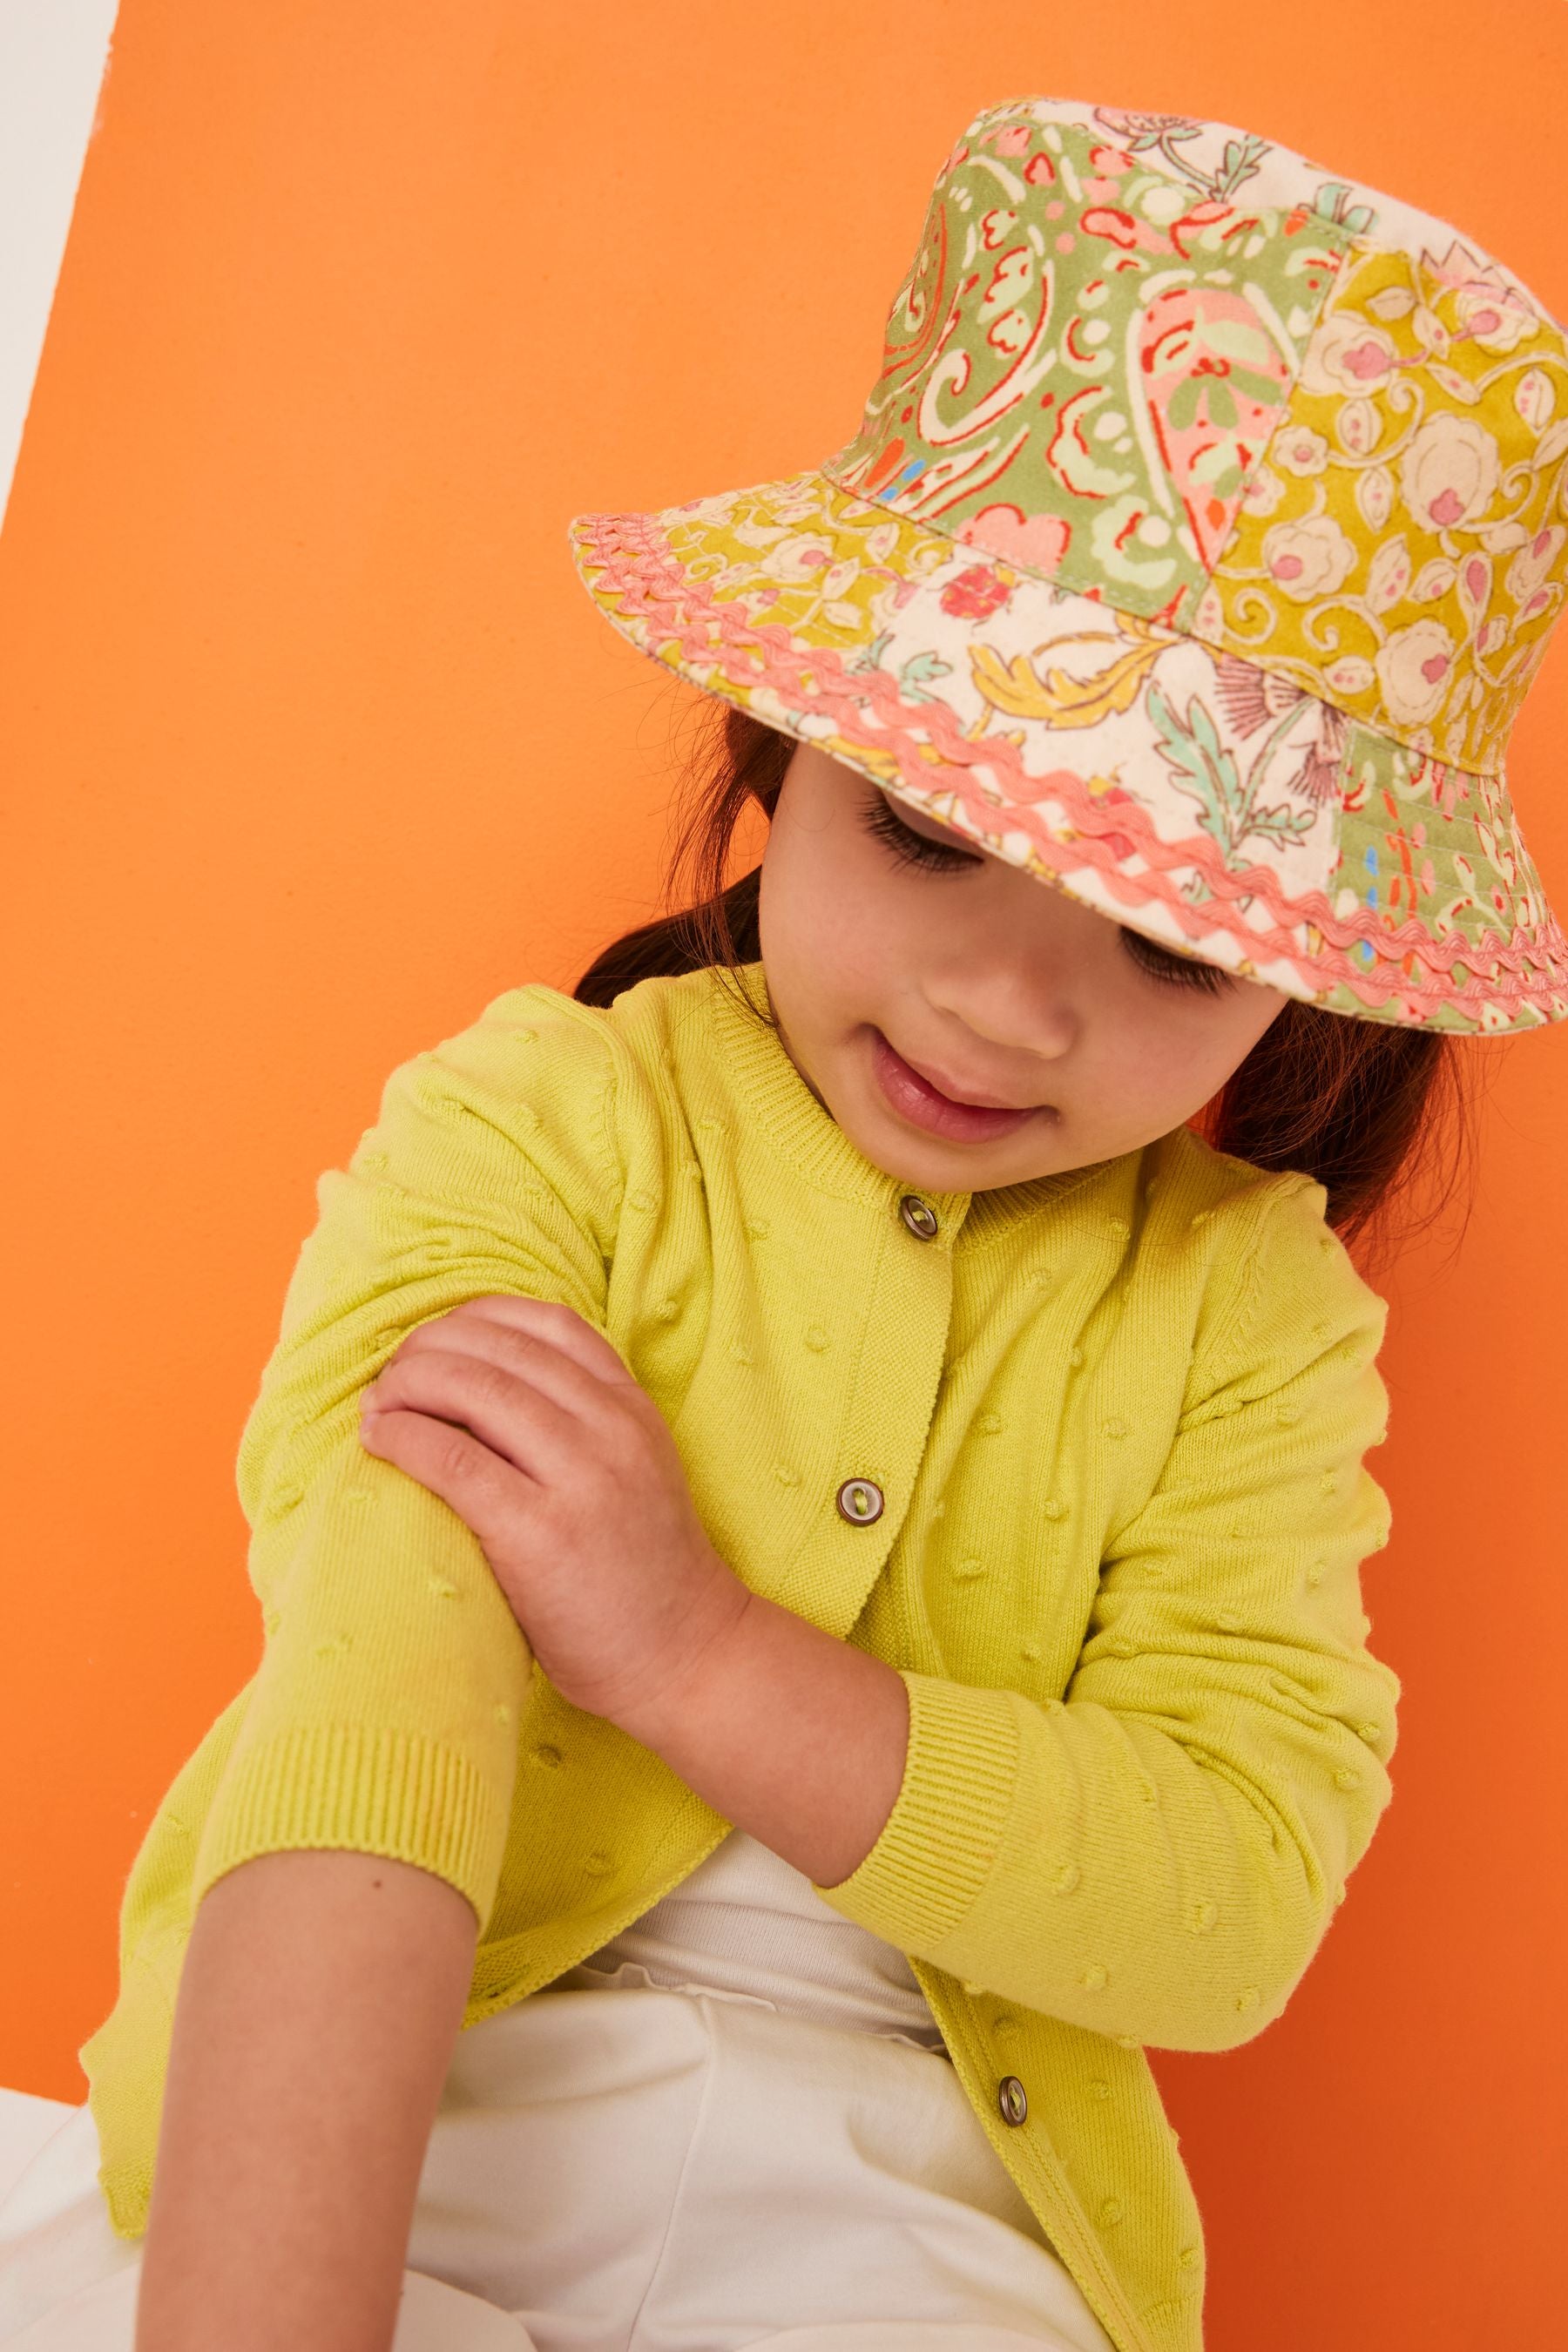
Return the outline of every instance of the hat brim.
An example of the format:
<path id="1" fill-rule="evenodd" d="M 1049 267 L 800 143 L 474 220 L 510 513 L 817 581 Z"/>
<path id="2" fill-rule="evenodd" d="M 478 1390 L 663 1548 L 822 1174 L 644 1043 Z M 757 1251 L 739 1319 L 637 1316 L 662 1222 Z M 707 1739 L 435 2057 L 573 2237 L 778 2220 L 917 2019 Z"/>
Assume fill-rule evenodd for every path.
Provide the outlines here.
<path id="1" fill-rule="evenodd" d="M 1152 940 L 1328 1010 L 1398 1025 L 1500 1034 L 1568 1016 L 1568 950 L 1515 822 L 1505 776 L 1472 776 L 1404 746 L 1257 666 L 1055 582 L 1030 563 L 1022 518 L 1016 560 L 937 530 L 844 488 L 817 468 L 653 511 L 578 514 L 569 525 L 573 561 L 594 603 L 633 645 L 694 685 L 821 749 L 994 854 Z"/>

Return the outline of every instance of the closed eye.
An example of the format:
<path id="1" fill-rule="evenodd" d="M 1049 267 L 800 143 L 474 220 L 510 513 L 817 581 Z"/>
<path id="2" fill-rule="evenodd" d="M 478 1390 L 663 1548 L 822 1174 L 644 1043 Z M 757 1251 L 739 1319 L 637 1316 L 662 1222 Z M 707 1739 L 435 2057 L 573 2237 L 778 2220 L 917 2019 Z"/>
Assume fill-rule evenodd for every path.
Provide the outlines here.
<path id="1" fill-rule="evenodd" d="M 904 824 L 879 790 L 872 794 L 860 812 L 867 830 L 890 848 L 900 862 L 950 872 L 967 866 L 979 866 L 986 862 L 982 855 L 946 846 Z"/>
<path id="2" fill-rule="evenodd" d="M 867 831 L 890 849 L 899 863 L 948 874 L 985 864 L 984 856 L 937 842 L 904 824 L 879 789 L 862 806 L 861 816 Z M 1195 988 L 1209 993 L 1222 993 L 1235 986 L 1234 976 L 1223 968 L 1196 958 L 1173 953 L 1142 933 L 1118 925 L 1122 942 L 1131 958 L 1148 977 L 1163 984 Z"/>
<path id="3" fill-rule="evenodd" d="M 1233 975 L 1223 968 L 1200 959 L 1175 954 L 1141 933 L 1121 926 L 1122 941 L 1135 962 L 1153 979 L 1170 984 L 1192 986 L 1211 993 L 1224 992 L 1237 985 Z"/>

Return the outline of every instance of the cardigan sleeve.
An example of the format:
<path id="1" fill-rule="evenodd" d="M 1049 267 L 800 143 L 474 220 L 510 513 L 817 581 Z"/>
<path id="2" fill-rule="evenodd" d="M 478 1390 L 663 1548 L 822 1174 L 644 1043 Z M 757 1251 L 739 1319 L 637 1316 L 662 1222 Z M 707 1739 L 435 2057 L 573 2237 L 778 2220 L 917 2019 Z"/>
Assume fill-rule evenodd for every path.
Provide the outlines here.
<path id="1" fill-rule="evenodd" d="M 342 1168 L 317 1179 L 318 1217 L 288 1285 L 279 1334 L 240 1439 L 237 1486 L 251 1533 L 247 1569 L 262 1611 L 265 1645 L 236 1739 L 199 1836 L 191 1900 L 243 1861 L 274 1849 L 342 1847 L 407 1860 L 448 1881 L 468 1898 L 484 1930 L 499 1883 L 531 1654 L 475 1536 L 445 1501 L 359 1443 L 359 1396 L 410 1330 L 477 1296 L 511 1293 L 564 1302 L 601 1330 L 621 1179 L 613 1128 L 615 1056 L 602 1013 L 533 985 L 500 996 L 470 1028 L 400 1066 L 385 1083 L 378 1118 Z"/>
<path id="2" fill-rule="evenodd" d="M 873 1850 L 840 1886 L 816 1890 L 830 1906 L 968 1985 L 1131 2043 L 1212 2052 L 1245 2043 L 1279 2015 L 1312 1958 L 1388 1801 L 1399 1678 L 1365 1649 L 1359 1564 L 1388 1539 L 1389 1506 L 1362 1457 L 1384 1436 L 1388 1394 L 1375 1361 L 1388 1312 L 1323 1222 L 1324 1188 L 1292 1175 L 1253 1189 L 1254 1234 L 1188 1378 L 1184 1408 L 1155 1491 L 1105 1542 L 1096 1602 L 1066 1696 L 1046 1702 L 907 1671 L 911 1735 L 900 1793 Z"/>

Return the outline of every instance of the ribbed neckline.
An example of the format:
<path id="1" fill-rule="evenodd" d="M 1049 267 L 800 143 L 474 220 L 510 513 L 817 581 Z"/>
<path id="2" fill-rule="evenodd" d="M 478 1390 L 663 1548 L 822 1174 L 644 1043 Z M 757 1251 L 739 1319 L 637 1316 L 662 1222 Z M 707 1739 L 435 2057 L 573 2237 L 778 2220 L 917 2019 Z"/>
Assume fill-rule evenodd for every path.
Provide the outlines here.
<path id="1" fill-rule="evenodd" d="M 779 1148 L 805 1178 L 823 1192 L 887 1208 L 915 1188 L 870 1163 L 817 1099 L 789 1056 L 776 1030 L 752 1018 L 735 1001 L 725 977 L 739 984 L 760 1012 L 772 1013 L 763 966 L 759 961 L 739 966 L 728 976 L 710 967 L 690 978 L 709 984 L 699 997 L 729 1076 Z M 967 1222 L 977 1237 L 1011 1228 L 1088 1181 L 1113 1162 L 1101 1161 L 1014 1185 L 973 1192 L 938 1192 L 921 1186 L 918 1193 L 933 1207 L 944 1234 L 951 1239 Z"/>

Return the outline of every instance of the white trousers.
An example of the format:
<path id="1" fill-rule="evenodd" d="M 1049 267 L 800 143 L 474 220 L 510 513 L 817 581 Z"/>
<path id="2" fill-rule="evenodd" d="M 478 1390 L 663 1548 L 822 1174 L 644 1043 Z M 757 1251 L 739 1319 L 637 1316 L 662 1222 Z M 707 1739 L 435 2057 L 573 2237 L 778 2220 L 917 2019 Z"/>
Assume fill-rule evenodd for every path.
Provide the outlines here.
<path id="1" fill-rule="evenodd" d="M 459 2034 L 420 2175 L 394 2352 L 1113 2352 L 1113 2347 L 1005 2170 L 945 2055 L 875 2034 L 822 2024 L 743 1996 L 622 1984 L 590 1990 L 552 1988 Z M 113 2236 L 96 2181 L 97 2137 L 87 2107 L 73 2111 L 0 2205 L 0 2342 L 7 2352 L 132 2352 L 139 2248 Z"/>

